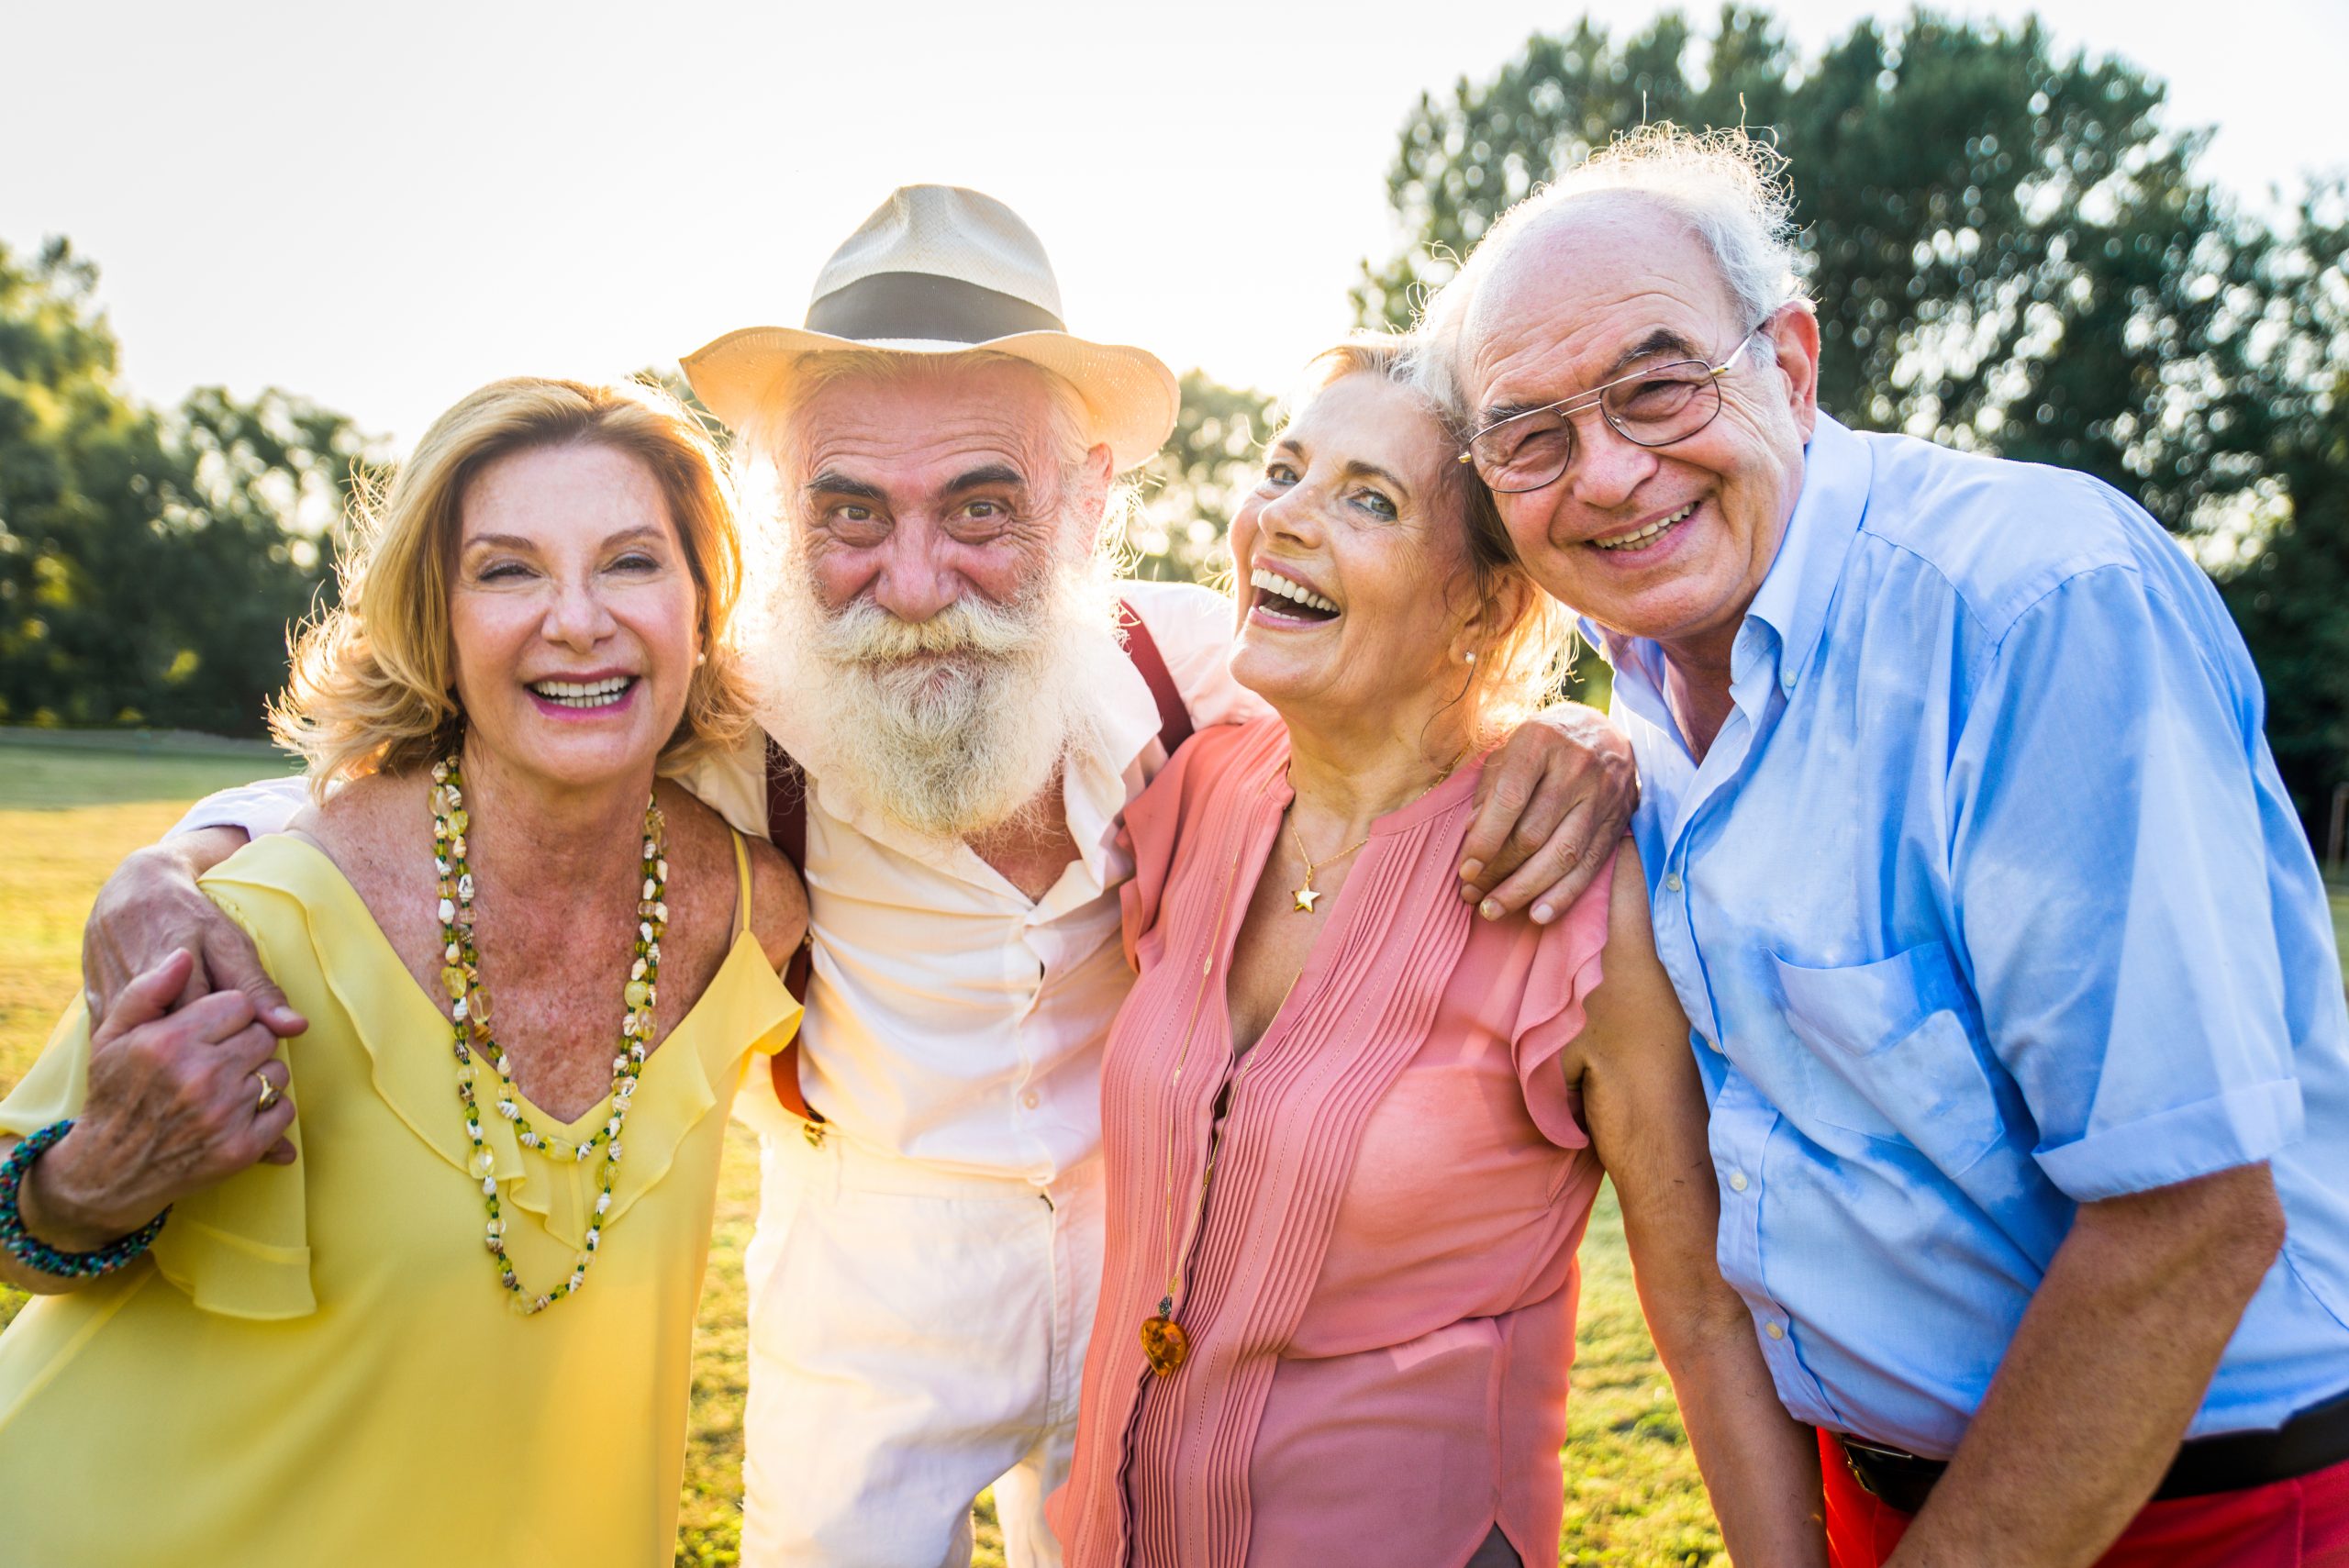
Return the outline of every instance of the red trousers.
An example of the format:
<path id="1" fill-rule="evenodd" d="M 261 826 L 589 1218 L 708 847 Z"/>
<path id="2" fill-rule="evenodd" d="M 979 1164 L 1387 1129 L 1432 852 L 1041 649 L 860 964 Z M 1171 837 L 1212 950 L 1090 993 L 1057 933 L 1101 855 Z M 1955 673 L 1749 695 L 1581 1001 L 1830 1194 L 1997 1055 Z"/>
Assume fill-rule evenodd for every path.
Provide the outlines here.
<path id="1" fill-rule="evenodd" d="M 2349 1568 L 2349 1462 L 2302 1476 L 2244 1490 L 2149 1503 L 2098 1562 L 2098 1568 Z M 1893 1508 L 1860 1486 L 1833 1436 L 1821 1432 L 1820 1444 L 1831 1568 L 1881 1568 L 1914 1517 Z"/>

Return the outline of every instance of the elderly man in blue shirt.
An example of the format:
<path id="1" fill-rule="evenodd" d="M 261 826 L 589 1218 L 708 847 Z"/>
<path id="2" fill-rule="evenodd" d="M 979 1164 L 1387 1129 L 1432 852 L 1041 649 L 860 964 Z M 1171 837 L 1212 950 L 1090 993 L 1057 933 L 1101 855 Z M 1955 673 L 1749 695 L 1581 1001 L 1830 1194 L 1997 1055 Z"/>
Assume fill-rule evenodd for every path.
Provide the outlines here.
<path id="1" fill-rule="evenodd" d="M 1723 1271 L 1749 1304 L 1783 1401 L 1821 1431 L 1831 1544 L 1841 1564 L 2349 1563 L 2349 1024 L 2322 884 L 2261 731 L 2263 694 L 2243 646 L 2204 574 L 2136 505 L 2089 477 L 1850 430 L 1817 410 L 1820 329 L 1796 277 L 1776 158 L 1742 139 L 1658 128 L 1624 140 L 1497 223 L 1422 323 L 1430 374 L 1466 422 L 1468 450 L 1529 568 L 1606 649 L 1646 791 L 1633 828 L 1652 883 L 1655 941 L 1689 1017 L 1710 1094 Z"/>

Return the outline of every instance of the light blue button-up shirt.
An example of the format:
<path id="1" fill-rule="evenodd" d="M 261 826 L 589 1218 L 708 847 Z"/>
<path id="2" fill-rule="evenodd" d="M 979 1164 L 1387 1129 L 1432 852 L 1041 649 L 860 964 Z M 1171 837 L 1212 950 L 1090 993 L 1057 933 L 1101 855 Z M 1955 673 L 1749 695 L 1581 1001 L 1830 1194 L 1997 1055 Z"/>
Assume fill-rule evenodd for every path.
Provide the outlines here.
<path id="1" fill-rule="evenodd" d="M 1720 1265 L 1751 1307 L 1781 1397 L 1798 1418 L 1939 1457 L 1954 1451 L 2079 1205 L 2268 1160 L 2289 1235 L 2228 1346 L 2193 1434 L 2266 1427 L 2349 1386 L 2349 1018 L 2323 887 L 2262 734 L 2263 693 L 2243 645 L 2205 575 L 2139 507 L 2083 474 L 1972 457 L 1903 438 L 1862 436 L 1821 417 L 1784 543 L 1734 641 L 1731 714 L 1699 763 L 1663 700 L 1663 656 L 1651 642 L 1603 637 L 1645 792 L 1633 828 L 1651 880 L 1656 947 L 1687 1012 L 1712 1105 L 1710 1142 L 1720 1186 Z"/>

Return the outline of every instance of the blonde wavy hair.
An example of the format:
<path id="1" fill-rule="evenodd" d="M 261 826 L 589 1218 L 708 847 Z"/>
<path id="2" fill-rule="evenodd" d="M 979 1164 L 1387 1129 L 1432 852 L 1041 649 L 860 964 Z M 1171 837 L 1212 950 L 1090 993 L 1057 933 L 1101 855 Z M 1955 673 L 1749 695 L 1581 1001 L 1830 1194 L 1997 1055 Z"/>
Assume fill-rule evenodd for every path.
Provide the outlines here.
<path id="1" fill-rule="evenodd" d="M 340 604 L 292 636 L 289 684 L 269 711 L 270 728 L 280 743 L 306 759 L 316 795 L 336 782 L 420 769 L 456 747 L 463 720 L 455 695 L 450 596 L 465 492 L 475 476 L 500 458 L 538 449 L 596 445 L 637 458 L 654 478 L 679 538 L 696 590 L 699 644 L 707 657 L 692 673 L 682 719 L 662 751 L 663 765 L 681 763 L 738 740 L 751 726 L 751 685 L 727 634 L 743 579 L 740 539 L 722 462 L 699 421 L 677 400 L 651 385 L 518 377 L 495 382 L 466 396 L 437 419 L 387 486 L 363 487 L 338 567 Z"/>
<path id="2" fill-rule="evenodd" d="M 1439 462 L 1440 493 L 1453 503 L 1465 536 L 1472 589 L 1479 610 L 1499 628 L 1479 650 L 1456 701 L 1467 705 L 1472 732 L 1487 739 L 1512 728 L 1553 701 L 1563 691 L 1573 641 L 1572 620 L 1565 609 L 1535 584 L 1520 562 L 1490 494 L 1470 466 L 1453 461 L 1449 450 Z M 1281 427 L 1318 394 L 1351 375 L 1371 375 L 1405 389 L 1438 424 L 1447 442 L 1456 449 L 1466 439 L 1458 421 L 1432 396 L 1422 382 L 1412 342 L 1406 339 L 1365 331 L 1323 350 L 1308 361 L 1300 386 L 1283 400 Z M 1503 624 L 1503 611 L 1513 595 L 1519 607 Z"/>

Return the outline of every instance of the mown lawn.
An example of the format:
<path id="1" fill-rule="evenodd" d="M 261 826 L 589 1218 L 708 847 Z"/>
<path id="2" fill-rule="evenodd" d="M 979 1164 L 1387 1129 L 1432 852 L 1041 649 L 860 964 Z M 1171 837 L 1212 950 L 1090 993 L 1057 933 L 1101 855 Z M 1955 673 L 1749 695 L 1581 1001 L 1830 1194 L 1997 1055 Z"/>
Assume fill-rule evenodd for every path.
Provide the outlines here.
<path id="1" fill-rule="evenodd" d="M 0 1094 L 24 1073 L 77 984 L 80 927 L 96 888 L 123 853 L 161 835 L 197 795 L 259 775 L 266 760 L 141 754 L 0 746 Z M 1590 1229 L 1567 1479 L 1568 1512 L 1560 1561 L 1569 1564 L 1684 1565 L 1716 1562 L 1720 1542 L 1682 1434 L 1675 1404 L 1637 1309 L 1612 1197 L 1603 1202 Z M 744 1290 L 740 1264 L 757 1204 L 755 1142 L 738 1127 L 730 1130 L 720 1179 L 715 1242 L 696 1336 L 694 1396 L 677 1563 L 712 1566 L 737 1562 L 740 1424 L 744 1391 Z M 977 1529 L 980 1564 L 1001 1564 L 999 1540 L 984 1500 Z M 12 1317 L 20 1300 L 0 1286 L 0 1325 Z"/>

